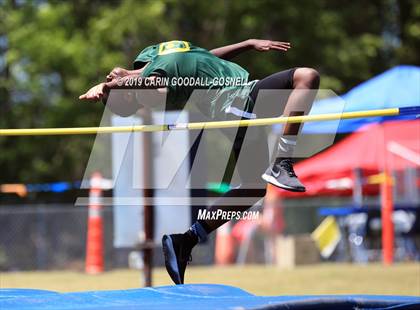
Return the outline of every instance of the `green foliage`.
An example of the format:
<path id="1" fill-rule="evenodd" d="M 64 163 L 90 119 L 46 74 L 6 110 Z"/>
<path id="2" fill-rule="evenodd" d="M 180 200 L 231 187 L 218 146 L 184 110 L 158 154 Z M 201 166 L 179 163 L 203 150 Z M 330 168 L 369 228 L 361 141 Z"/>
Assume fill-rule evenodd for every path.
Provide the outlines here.
<path id="1" fill-rule="evenodd" d="M 251 38 L 267 38 L 290 41 L 293 47 L 287 54 L 250 52 L 238 57 L 237 61 L 251 72 L 252 78 L 259 78 L 289 67 L 312 66 L 322 73 L 322 87 L 344 92 L 362 81 L 398 63 L 419 64 L 420 4 L 414 0 L 401 1 L 395 0 L 358 1 L 347 2 L 322 0 L 315 1 L 269 0 L 196 1 L 192 0 L 148 0 L 98 1 L 79 0 L 70 2 L 58 1 L 0 1 L 0 128 L 94 126 L 99 124 L 103 109 L 103 105 L 79 102 L 77 97 L 92 84 L 102 81 L 107 73 L 115 66 L 130 67 L 132 61 L 141 49 L 151 44 L 172 39 L 185 39 L 208 49 Z M 80 179 L 83 174 L 93 141 L 92 137 L 70 136 L 60 137 L 0 138 L 0 183 Z"/>

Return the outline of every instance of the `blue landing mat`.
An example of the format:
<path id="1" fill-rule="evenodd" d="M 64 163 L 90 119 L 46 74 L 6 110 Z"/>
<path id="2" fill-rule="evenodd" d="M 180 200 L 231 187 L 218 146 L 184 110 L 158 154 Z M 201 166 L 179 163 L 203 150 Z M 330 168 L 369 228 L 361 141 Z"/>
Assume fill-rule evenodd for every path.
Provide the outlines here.
<path id="1" fill-rule="evenodd" d="M 169 286 L 124 290 L 79 292 L 71 293 L 59 293 L 51 291 L 27 289 L 0 289 L 0 309 L 26 310 L 45 309 L 105 309 L 109 310 L 138 309 L 164 309 L 185 310 L 192 309 L 196 310 L 219 309 L 287 309 L 291 310 L 316 309 L 332 309 L 336 310 L 347 309 L 420 309 L 420 297 L 396 296 L 352 295 L 296 296 L 256 296 L 235 287 L 210 284 L 188 284 L 190 285 Z"/>

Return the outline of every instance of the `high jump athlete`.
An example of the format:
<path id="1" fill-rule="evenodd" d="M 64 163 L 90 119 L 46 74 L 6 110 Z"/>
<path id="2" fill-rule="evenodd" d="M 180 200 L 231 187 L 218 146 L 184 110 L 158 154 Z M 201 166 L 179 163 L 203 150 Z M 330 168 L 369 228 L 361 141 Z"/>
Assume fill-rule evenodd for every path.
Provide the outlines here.
<path id="1" fill-rule="evenodd" d="M 266 117 L 306 115 L 310 110 L 320 79 L 318 72 L 311 68 L 295 68 L 275 73 L 260 80 L 248 81 L 249 73 L 237 64 L 229 61 L 237 55 L 248 50 L 285 52 L 291 48 L 290 43 L 267 40 L 250 39 L 239 43 L 218 48 L 209 51 L 203 48 L 197 47 L 186 41 L 170 41 L 147 47 L 137 57 L 134 62 L 134 71 L 115 67 L 107 76 L 106 81 L 95 86 L 78 98 L 88 100 L 102 100 L 106 102 L 111 89 L 132 88 L 144 88 L 137 83 L 126 83 L 134 78 L 144 85 L 149 81 L 148 85 L 153 85 L 157 92 L 167 91 L 167 107 L 182 107 L 188 100 L 194 88 L 155 83 L 159 77 L 182 78 L 186 77 L 216 79 L 224 78 L 241 79 L 244 83 L 236 87 L 208 87 L 216 90 L 212 98 L 196 103 L 198 108 L 211 119 L 215 120 L 260 118 Z M 300 124 L 287 124 L 278 140 L 277 153 L 273 162 L 269 165 L 269 154 L 266 133 L 261 127 L 239 127 L 233 138 L 232 157 L 236 160 L 241 156 L 248 160 L 237 162 L 237 169 L 242 185 L 227 192 L 214 204 L 206 208 L 211 212 L 219 210 L 244 211 L 265 196 L 265 182 L 289 191 L 304 192 L 305 188 L 298 179 L 294 171 L 291 158 L 296 145 L 297 136 L 300 129 Z M 224 219 L 197 220 L 184 234 L 163 235 L 162 243 L 166 269 L 175 284 L 183 284 L 186 267 L 191 258 L 191 251 L 196 244 L 206 240 L 208 234 L 228 221 Z M 117 107 L 110 107 L 118 114 L 125 116 L 133 114 L 140 108 L 149 105 L 140 99 L 117 103 Z M 256 105 L 260 90 L 284 90 L 283 95 L 263 101 Z M 226 200 L 246 196 L 250 199 L 248 205 L 229 206 Z M 245 139 L 246 133 L 252 130 L 256 132 L 257 139 Z"/>

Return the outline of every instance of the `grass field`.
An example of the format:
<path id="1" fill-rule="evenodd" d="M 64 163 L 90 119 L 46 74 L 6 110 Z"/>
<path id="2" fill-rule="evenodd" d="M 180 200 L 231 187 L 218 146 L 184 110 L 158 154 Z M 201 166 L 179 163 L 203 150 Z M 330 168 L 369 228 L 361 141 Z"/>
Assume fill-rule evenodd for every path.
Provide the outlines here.
<path id="1" fill-rule="evenodd" d="M 255 265 L 224 267 L 192 267 L 187 270 L 186 283 L 216 283 L 236 286 L 258 295 L 295 295 L 318 294 L 373 294 L 420 295 L 420 264 L 410 263 L 404 263 L 388 267 L 378 264 L 372 264 L 364 266 L 345 264 L 326 264 L 300 267 L 293 270 L 280 270 L 272 266 L 268 267 Z M 32 288 L 52 290 L 64 292 L 71 291 L 117 289 L 138 288 L 140 283 L 140 272 L 133 270 L 116 270 L 97 275 L 87 275 L 81 272 L 63 271 L 39 272 L 13 272 L 0 274 L 0 288 Z M 172 285 L 171 281 L 163 268 L 155 268 L 154 273 L 153 286 Z"/>

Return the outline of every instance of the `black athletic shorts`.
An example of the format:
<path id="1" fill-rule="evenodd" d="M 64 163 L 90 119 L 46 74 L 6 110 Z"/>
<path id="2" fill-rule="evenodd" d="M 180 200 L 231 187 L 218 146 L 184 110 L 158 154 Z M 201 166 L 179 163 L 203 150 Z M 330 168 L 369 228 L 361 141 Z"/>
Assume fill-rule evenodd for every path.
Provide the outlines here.
<path id="1" fill-rule="evenodd" d="M 258 81 L 251 92 L 250 97 L 254 104 L 253 112 L 257 115 L 258 118 L 275 117 L 281 115 L 287 102 L 289 95 L 293 88 L 293 76 L 296 68 L 290 69 L 275 73 Z M 259 92 L 262 90 L 280 90 L 280 97 L 278 92 Z"/>

